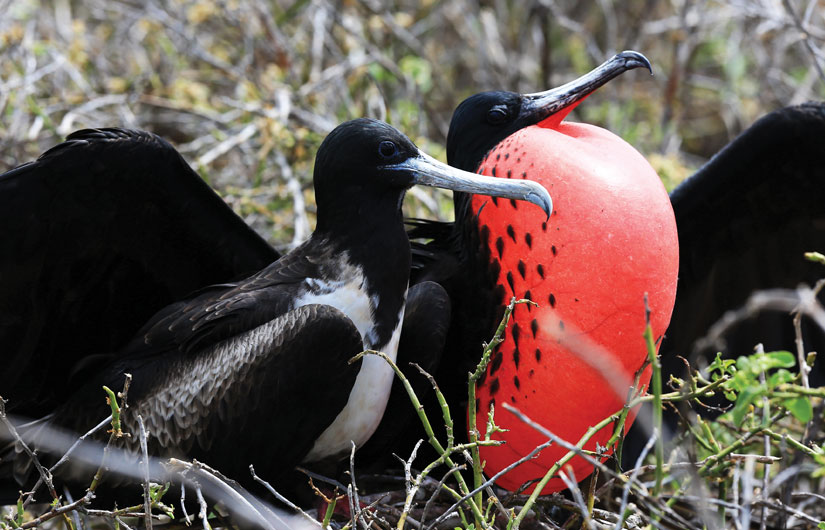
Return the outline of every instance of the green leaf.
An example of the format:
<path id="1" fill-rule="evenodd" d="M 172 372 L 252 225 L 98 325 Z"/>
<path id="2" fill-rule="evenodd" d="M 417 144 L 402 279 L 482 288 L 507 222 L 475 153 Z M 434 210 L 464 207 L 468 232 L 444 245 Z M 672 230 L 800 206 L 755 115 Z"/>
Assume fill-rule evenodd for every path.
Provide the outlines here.
<path id="1" fill-rule="evenodd" d="M 787 399 L 782 402 L 782 405 L 789 410 L 796 419 L 803 423 L 809 422 L 813 416 L 813 410 L 810 401 L 805 397 L 796 397 L 798 398 Z"/>
<path id="2" fill-rule="evenodd" d="M 795 379 L 795 375 L 787 370 L 783 369 L 779 369 L 768 378 L 767 381 L 768 388 L 774 388 L 782 384 L 791 382 Z"/>
<path id="3" fill-rule="evenodd" d="M 739 395 L 735 405 L 731 412 L 734 423 L 740 427 L 749 409 L 749 405 L 761 394 L 764 389 L 760 386 L 752 386 L 744 389 Z"/>
<path id="4" fill-rule="evenodd" d="M 739 357 L 736 362 L 737 369 L 729 381 L 722 387 L 728 391 L 733 390 L 741 392 L 750 387 L 761 385 L 760 379 L 761 375 L 775 369 L 794 366 L 796 361 L 794 355 L 786 351 L 776 351 L 774 352 L 757 354 Z M 770 376 L 771 388 L 783 382 L 790 382 L 794 378 L 785 370 L 778 370 L 774 375 Z"/>
<path id="5" fill-rule="evenodd" d="M 731 366 L 735 365 L 736 361 L 729 359 L 723 359 L 721 356 L 721 352 L 717 352 L 716 356 L 713 362 L 709 365 L 709 369 L 713 377 L 713 381 L 727 374 L 732 373 Z M 715 374 L 714 372 L 719 372 Z"/>
<path id="6" fill-rule="evenodd" d="M 770 353 L 755 354 L 748 357 L 743 356 L 737 359 L 737 368 L 741 371 L 747 371 L 754 375 L 758 375 L 771 369 L 782 367 L 791 367 L 795 365 L 795 358 L 793 354 L 787 351 L 775 351 Z"/>
<path id="7" fill-rule="evenodd" d="M 780 350 L 763 354 L 770 364 L 767 368 L 782 367 L 788 368 L 794 366 L 796 362 L 795 356 L 789 351 Z"/>

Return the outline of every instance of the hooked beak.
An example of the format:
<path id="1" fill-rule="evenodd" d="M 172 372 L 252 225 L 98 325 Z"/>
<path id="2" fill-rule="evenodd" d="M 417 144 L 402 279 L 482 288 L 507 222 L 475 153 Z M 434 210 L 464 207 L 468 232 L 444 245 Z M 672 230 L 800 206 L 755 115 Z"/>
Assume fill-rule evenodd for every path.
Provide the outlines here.
<path id="1" fill-rule="evenodd" d="M 614 78 L 629 70 L 641 67 L 647 68 L 652 73 L 652 68 L 650 63 L 644 55 L 634 51 L 622 51 L 593 70 L 579 78 L 556 88 L 541 92 L 523 95 L 526 101 L 522 105 L 519 121 L 535 124 L 556 113 L 572 107 L 596 90 Z"/>
<path id="2" fill-rule="evenodd" d="M 484 176 L 472 173 L 455 168 L 439 161 L 419 150 L 418 156 L 409 158 L 401 163 L 384 166 L 380 169 L 390 170 L 409 171 L 413 176 L 413 184 L 442 188 L 455 191 L 528 201 L 542 208 L 549 220 L 552 210 L 552 200 L 546 189 L 538 183 L 533 181 L 500 178 Z"/>

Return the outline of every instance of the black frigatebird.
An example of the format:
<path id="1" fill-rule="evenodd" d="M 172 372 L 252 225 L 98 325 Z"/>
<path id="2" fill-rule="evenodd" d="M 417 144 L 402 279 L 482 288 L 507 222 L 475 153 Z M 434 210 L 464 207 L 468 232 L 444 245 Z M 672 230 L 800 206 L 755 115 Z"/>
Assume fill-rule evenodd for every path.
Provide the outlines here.
<path id="1" fill-rule="evenodd" d="M 392 369 L 381 359 L 370 355 L 351 367 L 347 361 L 364 349 L 380 350 L 395 358 L 404 316 L 410 265 L 410 249 L 400 209 L 405 190 L 417 184 L 530 201 L 540 206 L 549 217 L 552 207 L 548 192 L 536 182 L 509 182 L 460 171 L 428 157 L 401 133 L 381 121 L 362 119 L 342 124 L 329 134 L 318 151 L 314 174 L 317 226 L 308 242 L 243 280 L 209 286 L 157 312 L 107 366 L 97 371 L 47 419 L 28 428 L 36 447 L 38 427 L 46 423 L 84 433 L 99 420 L 100 412 L 92 407 L 103 383 L 117 389 L 128 372 L 135 378 L 128 395 L 132 413 L 125 421 L 134 430 L 138 414 L 145 420 L 154 454 L 181 455 L 208 460 L 230 476 L 246 477 L 248 465 L 254 462 L 260 473 L 275 478 L 300 461 L 317 461 L 340 456 L 369 438 L 382 417 L 393 378 Z M 75 134 L 72 141 L 105 141 L 110 134 L 138 134 L 115 131 L 88 131 Z M 410 288 L 411 298 L 428 288 L 427 299 L 440 296 L 438 286 L 424 284 Z M 437 312 L 415 312 L 420 326 L 445 317 Z M 17 478 L 24 478 L 25 461 L 16 468 Z"/>
<path id="2" fill-rule="evenodd" d="M 825 133 L 825 104 L 814 103 L 779 110 L 758 122 L 671 194 L 678 228 L 681 253 L 678 293 L 670 327 L 661 348 L 666 376 L 684 367 L 677 355 L 689 355 L 694 344 L 725 311 L 738 307 L 753 290 L 791 286 L 803 281 L 811 283 L 824 275 L 820 266 L 803 261 L 801 252 L 825 247 L 825 152 L 820 145 Z M 428 243 L 414 246 L 413 281 L 424 279 L 437 281 L 447 288 L 453 304 L 453 321 L 445 353 L 463 352 L 453 362 L 443 358 L 438 379 L 453 404 L 466 396 L 465 385 L 451 386 L 455 381 L 466 381 L 466 373 L 477 361 L 481 343 L 491 336 L 506 301 L 514 293 L 554 307 L 557 301 L 552 273 L 556 249 L 542 257 L 532 253 L 529 267 L 523 262 L 506 271 L 501 252 L 524 257 L 544 234 L 513 222 L 498 239 L 478 220 L 479 210 L 471 210 L 469 197 L 456 196 L 456 223 L 419 222 L 410 235 L 427 239 Z M 491 150 L 516 131 L 549 118 L 562 119 L 574 104 L 598 87 L 590 73 L 590 83 L 573 82 L 549 93 L 544 109 L 529 96 L 505 92 L 482 93 L 465 100 L 453 114 L 447 149 L 449 163 L 467 170 L 476 170 Z M 511 387 L 523 386 L 531 366 L 519 368 L 519 335 L 522 359 L 533 361 L 533 350 L 523 346 L 543 330 L 528 308 L 516 320 L 499 351 L 507 351 L 507 356 L 495 356 L 487 372 L 488 396 L 495 393 L 505 370 Z M 728 334 L 728 343 L 744 354 L 757 342 L 773 339 L 771 347 L 787 346 L 793 340 L 790 317 L 766 314 Z M 649 66 L 642 57 L 625 51 L 601 66 L 617 74 L 631 67 Z M 822 333 L 812 329 L 809 349 L 816 349 L 825 339 Z M 575 380 L 575 375 L 559 374 L 559 381 Z M 528 285 L 523 292 L 513 293 L 514 285 Z M 575 293 L 567 293 L 570 302 L 577 301 Z M 540 362 L 540 350 L 535 350 L 535 362 Z M 785 333 L 777 335 L 780 321 Z M 522 158 L 537 155 L 521 153 Z"/>

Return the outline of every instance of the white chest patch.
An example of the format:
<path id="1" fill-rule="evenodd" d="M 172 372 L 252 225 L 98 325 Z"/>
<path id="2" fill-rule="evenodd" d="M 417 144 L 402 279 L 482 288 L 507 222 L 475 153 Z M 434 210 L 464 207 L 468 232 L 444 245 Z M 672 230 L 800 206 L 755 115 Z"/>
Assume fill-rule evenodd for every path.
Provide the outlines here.
<path id="1" fill-rule="evenodd" d="M 374 324 L 372 316 L 373 306 L 367 293 L 365 282 L 363 276 L 359 271 L 346 280 L 324 281 L 309 278 L 306 282 L 312 290 L 294 302 L 296 307 L 313 304 L 321 304 L 328 305 L 340 310 L 350 318 L 358 330 L 364 343 L 365 348 L 372 348 L 375 337 Z"/>
<path id="2" fill-rule="evenodd" d="M 379 424 L 384 413 L 394 377 L 393 369 L 382 359 L 373 355 L 363 357 L 362 365 L 344 408 L 317 440 L 303 461 L 316 461 L 328 457 L 349 453 L 352 441 L 359 447 L 367 441 Z M 324 281 L 312 279 L 307 281 L 311 291 L 296 301 L 296 307 L 309 304 L 325 304 L 335 307 L 343 312 L 352 320 L 362 337 L 364 349 L 375 349 L 383 352 L 395 361 L 397 353 L 404 313 L 404 305 L 400 310 L 396 327 L 386 344 L 375 344 L 378 339 L 372 314 L 379 303 L 378 297 L 369 297 L 363 275 L 354 267 L 349 266 L 348 274 L 342 275 L 342 280 Z"/>

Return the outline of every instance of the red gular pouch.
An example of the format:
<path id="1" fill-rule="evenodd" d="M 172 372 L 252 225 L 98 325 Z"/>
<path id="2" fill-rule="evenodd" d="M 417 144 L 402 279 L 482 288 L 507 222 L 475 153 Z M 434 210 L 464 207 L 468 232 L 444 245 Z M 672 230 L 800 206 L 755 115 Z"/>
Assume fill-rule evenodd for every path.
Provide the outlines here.
<path id="1" fill-rule="evenodd" d="M 501 406 L 505 401 L 568 443 L 576 444 L 589 428 L 622 408 L 635 375 L 646 359 L 644 298 L 647 293 L 652 330 L 657 343 L 667 328 L 675 300 L 678 266 L 678 238 L 671 202 L 656 172 L 639 152 L 615 134 L 596 126 L 562 121 L 572 107 L 514 133 L 495 147 L 480 164 L 479 173 L 503 178 L 530 179 L 544 184 L 554 201 L 554 210 L 549 220 L 538 209 L 513 201 L 474 196 L 472 210 L 479 215 L 479 226 L 489 228 L 490 257 L 500 263 L 499 285 L 503 288 L 502 304 L 507 304 L 511 297 L 532 299 L 539 306 L 517 305 L 501 345 L 495 351 L 477 393 L 477 427 L 483 438 L 490 404 L 495 403 L 495 424 L 509 431 L 492 436 L 507 443 L 501 446 L 480 448 L 486 474 L 490 477 L 548 440 Z M 556 444 L 542 450 L 539 456 L 510 471 L 496 482 L 511 491 L 528 481 L 541 478 L 568 450 Z M 576 456 L 565 467 L 578 482 L 592 473 L 593 465 Z M 591 438 L 584 448 L 593 451 L 609 439 L 615 426 L 611 423 Z M 545 494 L 565 489 L 564 482 L 556 476 L 542 489 Z M 649 383 L 650 367 L 641 375 L 641 386 Z"/>

